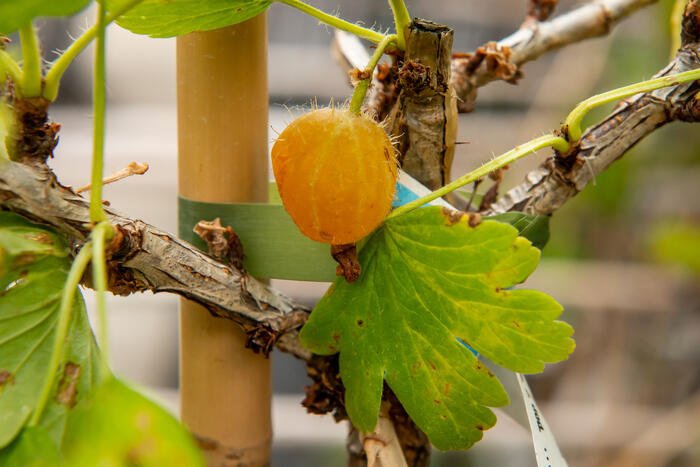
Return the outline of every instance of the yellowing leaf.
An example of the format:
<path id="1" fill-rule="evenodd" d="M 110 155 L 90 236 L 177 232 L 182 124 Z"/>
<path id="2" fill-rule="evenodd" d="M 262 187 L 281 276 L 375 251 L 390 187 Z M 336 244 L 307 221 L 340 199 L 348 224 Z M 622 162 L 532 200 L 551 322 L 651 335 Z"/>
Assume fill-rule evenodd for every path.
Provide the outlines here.
<path id="1" fill-rule="evenodd" d="M 155 404 L 113 377 L 99 387 L 92 398 L 76 408 L 71 416 L 64 446 L 66 464 L 75 467 L 109 466 L 174 467 L 196 467 L 205 465 L 202 455 L 193 438 L 174 417 Z"/>
<path id="2" fill-rule="evenodd" d="M 301 332 L 302 343 L 313 352 L 326 355 L 340 352 L 340 374 L 346 389 L 345 406 L 352 421 L 361 431 L 368 432 L 375 427 L 381 399 L 383 379 L 387 382 L 411 416 L 439 449 L 465 449 L 482 438 L 482 431 L 496 424 L 496 416 L 487 408 L 506 405 L 509 399 L 497 378 L 460 342 L 458 338 L 495 363 L 523 374 L 542 371 L 545 362 L 563 361 L 573 350 L 572 327 L 556 320 L 563 308 L 550 297 L 537 291 L 506 289 L 525 280 L 538 264 L 539 252 L 510 225 L 493 221 L 485 221 L 471 228 L 467 216 L 458 219 L 437 207 L 425 207 L 389 220 L 371 236 L 359 255 L 363 270 L 358 282 L 349 284 L 340 279 L 335 282 L 313 312 Z"/>
<path id="3" fill-rule="evenodd" d="M 35 408 L 46 376 L 46 368 L 51 354 L 57 321 L 61 294 L 71 263 L 64 240 L 50 229 L 29 222 L 14 213 L 0 212 L 0 441 L 0 448 L 9 444 L 20 432 Z M 82 297 L 78 294 L 73 304 L 71 322 L 51 397 L 42 415 L 38 427 L 43 428 L 57 446 L 61 444 L 67 416 L 73 405 L 90 392 L 101 378 L 96 344 L 88 322 Z"/>

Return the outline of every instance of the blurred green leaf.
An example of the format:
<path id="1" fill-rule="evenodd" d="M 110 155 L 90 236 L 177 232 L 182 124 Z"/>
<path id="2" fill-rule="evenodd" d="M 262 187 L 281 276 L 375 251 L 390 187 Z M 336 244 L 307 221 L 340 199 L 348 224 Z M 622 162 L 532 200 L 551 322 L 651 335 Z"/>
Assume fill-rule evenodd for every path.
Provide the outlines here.
<path id="1" fill-rule="evenodd" d="M 34 409 L 46 376 L 46 366 L 51 354 L 61 294 L 71 263 L 65 243 L 61 237 L 48 228 L 33 224 L 13 213 L 0 212 L 0 308 L 0 448 L 6 446 L 17 436 Z M 45 409 L 38 426 L 44 428 L 56 446 L 61 444 L 67 416 L 72 406 L 83 397 L 89 394 L 100 378 L 96 344 L 87 320 L 82 298 L 79 293 L 73 305 L 73 315 L 51 399 Z M 7 450 L 13 450 L 12 444 Z"/>
<path id="2" fill-rule="evenodd" d="M 686 223 L 664 223 L 656 226 L 652 231 L 650 235 L 651 248 L 654 256 L 659 261 L 681 265 L 691 270 L 696 274 L 700 273 L 700 226 L 696 223 Z"/>
<path id="3" fill-rule="evenodd" d="M 169 467 L 193 467 L 205 465 L 202 455 L 193 438 L 175 418 L 158 406 L 116 379 L 111 378 L 98 388 L 93 397 L 74 409 L 71 415 L 64 445 L 66 464 L 72 467 L 114 466 Z"/>
<path id="4" fill-rule="evenodd" d="M 46 429 L 36 426 L 32 427 L 26 427 L 21 433 L 7 448 L 0 451 L 0 465 L 7 467 L 60 467 L 64 465 L 62 457 L 58 447 L 50 437 Z"/>
<path id="5" fill-rule="evenodd" d="M 550 237 L 549 228 L 549 224 L 550 216 L 533 216 L 518 212 L 510 212 L 488 217 L 484 220 L 493 220 L 506 223 L 515 227 L 518 231 L 519 235 L 527 239 L 537 248 L 542 250 L 547 243 Z"/>
<path id="6" fill-rule="evenodd" d="M 90 0 L 0 0 L 0 34 L 7 34 L 12 33 L 36 17 L 54 17 L 67 16 L 76 13 L 87 5 Z"/>
<path id="7" fill-rule="evenodd" d="M 346 388 L 345 405 L 353 424 L 366 433 L 374 429 L 377 420 L 384 378 L 411 416 L 439 450 L 464 449 L 481 439 L 482 431 L 494 425 L 497 417 L 485 406 L 496 407 L 508 404 L 508 397 L 498 380 L 457 338 L 462 340 L 494 363 L 521 373 L 541 372 L 545 362 L 564 361 L 573 350 L 572 327 L 556 320 L 563 309 L 550 297 L 535 290 L 504 290 L 525 280 L 537 265 L 540 252 L 513 227 L 500 222 L 486 221 L 472 228 L 466 215 L 458 219 L 438 207 L 425 207 L 388 220 L 372 235 L 360 254 L 363 271 L 357 282 L 349 284 L 342 279 L 337 280 L 318 304 L 301 332 L 301 342 L 315 353 L 326 355 L 339 352 L 341 378 Z"/>
<path id="8" fill-rule="evenodd" d="M 264 12 L 271 4 L 273 0 L 147 0 L 128 11 L 117 20 L 118 24 L 134 33 L 160 38 L 177 36 L 196 31 L 205 31 L 224 27 L 242 22 Z M 107 6 L 108 11 L 113 11 L 123 4 L 126 0 L 104 0 Z"/>

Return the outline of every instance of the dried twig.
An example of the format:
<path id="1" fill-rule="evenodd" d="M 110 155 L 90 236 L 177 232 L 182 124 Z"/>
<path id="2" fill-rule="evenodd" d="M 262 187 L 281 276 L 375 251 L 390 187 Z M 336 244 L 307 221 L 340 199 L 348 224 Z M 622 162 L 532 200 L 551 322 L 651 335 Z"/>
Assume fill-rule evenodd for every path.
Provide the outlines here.
<path id="1" fill-rule="evenodd" d="M 519 30 L 496 43 L 487 44 L 481 54 L 492 58 L 485 60 L 478 60 L 480 54 L 462 54 L 465 56 L 453 60 L 452 84 L 460 101 L 460 111 L 464 112 L 471 111 L 472 105 L 476 97 L 476 89 L 494 80 L 509 80 L 518 79 L 517 71 L 521 65 L 537 58 L 543 54 L 586 39 L 606 35 L 614 24 L 636 10 L 658 0 L 600 0 L 585 5 L 548 21 L 526 21 Z M 502 72 L 505 65 L 513 68 L 511 73 Z"/>
<path id="2" fill-rule="evenodd" d="M 132 162 L 124 168 L 115 173 L 104 178 L 102 182 L 104 185 L 115 182 L 124 178 L 134 175 L 141 175 L 145 173 L 149 168 L 148 164 L 144 163 Z M 91 187 L 91 183 L 79 188 L 74 192 L 79 193 L 89 190 Z"/>
<path id="3" fill-rule="evenodd" d="M 368 467 L 406 467 L 407 465 L 395 430 L 392 422 L 388 414 L 389 406 L 387 402 L 383 402 L 380 412 L 376 428 L 371 434 L 359 434 L 366 454 Z"/>

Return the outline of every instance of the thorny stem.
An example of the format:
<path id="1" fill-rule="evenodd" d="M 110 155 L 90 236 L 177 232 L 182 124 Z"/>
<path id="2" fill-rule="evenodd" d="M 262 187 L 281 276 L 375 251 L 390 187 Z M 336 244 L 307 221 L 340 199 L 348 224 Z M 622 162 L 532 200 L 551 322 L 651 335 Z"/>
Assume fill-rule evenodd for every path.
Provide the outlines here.
<path id="1" fill-rule="evenodd" d="M 670 17 L 670 33 L 671 37 L 670 58 L 672 61 L 681 45 L 681 34 L 683 13 L 688 0 L 675 0 Z"/>
<path id="2" fill-rule="evenodd" d="M 403 0 L 388 0 L 394 16 L 396 32 L 397 36 L 398 36 L 397 45 L 401 50 L 405 50 L 406 46 L 406 39 L 408 26 L 410 25 L 411 21 L 410 15 Z"/>
<path id="3" fill-rule="evenodd" d="M 398 40 L 397 35 L 393 34 L 384 37 L 381 42 L 377 45 L 376 49 L 370 59 L 367 66 L 363 72 L 368 73 L 369 77 L 358 82 L 353 93 L 349 109 L 351 113 L 356 115 L 360 114 L 362 105 L 372 79 L 373 71 L 388 45 Z"/>
<path id="4" fill-rule="evenodd" d="M 565 152 L 569 150 L 570 146 L 564 138 L 551 134 L 536 138 L 521 145 L 499 156 L 475 170 L 434 191 L 427 195 L 399 207 L 392 211 L 386 218 L 389 219 L 410 211 L 445 195 L 456 189 L 479 179 L 498 169 L 515 161 L 524 156 L 546 147 L 552 147 L 561 152 Z"/>
<path id="5" fill-rule="evenodd" d="M 92 262 L 93 282 L 93 287 L 96 292 L 96 305 L 98 316 L 98 327 L 99 341 L 101 353 L 101 363 L 104 374 L 109 374 L 109 350 L 107 330 L 106 309 L 105 294 L 107 287 L 107 278 L 105 256 L 105 241 L 110 239 L 113 235 L 113 228 L 109 222 L 102 222 L 93 229 L 91 234 L 92 242 L 92 252 L 93 258 Z"/>
<path id="6" fill-rule="evenodd" d="M 568 138 L 570 142 L 575 142 L 579 140 L 582 134 L 581 127 L 581 122 L 584 116 L 592 109 L 600 105 L 619 99 L 627 97 L 643 92 L 648 92 L 661 88 L 675 85 L 689 81 L 700 79 L 700 69 L 696 69 L 672 75 L 666 76 L 633 84 L 590 97 L 579 104 L 567 117 L 565 124 L 568 134 Z"/>
<path id="7" fill-rule="evenodd" d="M 97 35 L 93 84 L 93 148 L 90 202 L 90 209 L 91 221 L 95 223 L 105 221 L 107 218 L 102 205 L 102 184 L 104 149 L 105 103 L 105 12 L 102 4 L 98 4 L 97 23 Z"/>
<path id="8" fill-rule="evenodd" d="M 21 80 L 22 76 L 22 71 L 20 67 L 10 55 L 10 54 L 3 50 L 0 50 L 0 82 L 4 81 L 6 76 L 10 78 L 15 84 L 19 84 Z"/>
<path id="9" fill-rule="evenodd" d="M 69 65 L 78 54 L 83 51 L 96 36 L 99 30 L 98 25 L 94 25 L 79 36 L 63 54 L 55 61 L 46 75 L 44 86 L 43 96 L 50 101 L 54 101 L 58 94 L 58 90 L 61 78 Z M 130 0 L 119 8 L 105 16 L 104 23 L 105 27 L 127 11 L 144 0 Z"/>
<path id="10" fill-rule="evenodd" d="M 297 9 L 316 18 L 322 22 L 341 30 L 348 32 L 375 43 L 380 43 L 385 37 L 385 35 L 367 28 L 348 22 L 337 17 L 326 13 L 307 4 L 299 0 L 275 0 Z"/>
<path id="11" fill-rule="evenodd" d="M 36 34 L 32 22 L 30 21 L 20 28 L 19 31 L 23 60 L 22 78 L 18 83 L 20 94 L 24 97 L 37 97 L 41 95 L 42 89 L 42 83 L 41 60 Z"/>
<path id="12" fill-rule="evenodd" d="M 72 264 L 65 284 L 62 291 L 55 336 L 52 349 L 51 358 L 46 373 L 45 379 L 36 408 L 29 422 L 29 426 L 35 426 L 39 421 L 52 392 L 54 382 L 60 363 L 62 357 L 63 345 L 65 341 L 71 320 L 73 302 L 77 293 L 77 288 L 92 255 L 92 250 L 88 241 L 76 256 Z"/>

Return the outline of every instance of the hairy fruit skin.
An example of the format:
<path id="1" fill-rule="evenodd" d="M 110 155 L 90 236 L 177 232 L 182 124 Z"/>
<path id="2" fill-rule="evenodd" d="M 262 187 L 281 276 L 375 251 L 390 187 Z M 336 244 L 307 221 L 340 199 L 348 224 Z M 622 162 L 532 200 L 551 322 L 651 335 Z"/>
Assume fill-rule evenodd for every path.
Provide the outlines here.
<path id="1" fill-rule="evenodd" d="M 366 117 L 339 109 L 327 108 L 313 111 L 296 118 L 279 136 L 272 149 L 272 165 L 279 192 L 285 208 L 304 235 L 316 241 L 337 245 L 353 243 L 366 236 L 380 224 L 390 210 L 394 194 L 397 174 L 397 166 L 392 145 L 387 135 L 377 123 Z"/>

